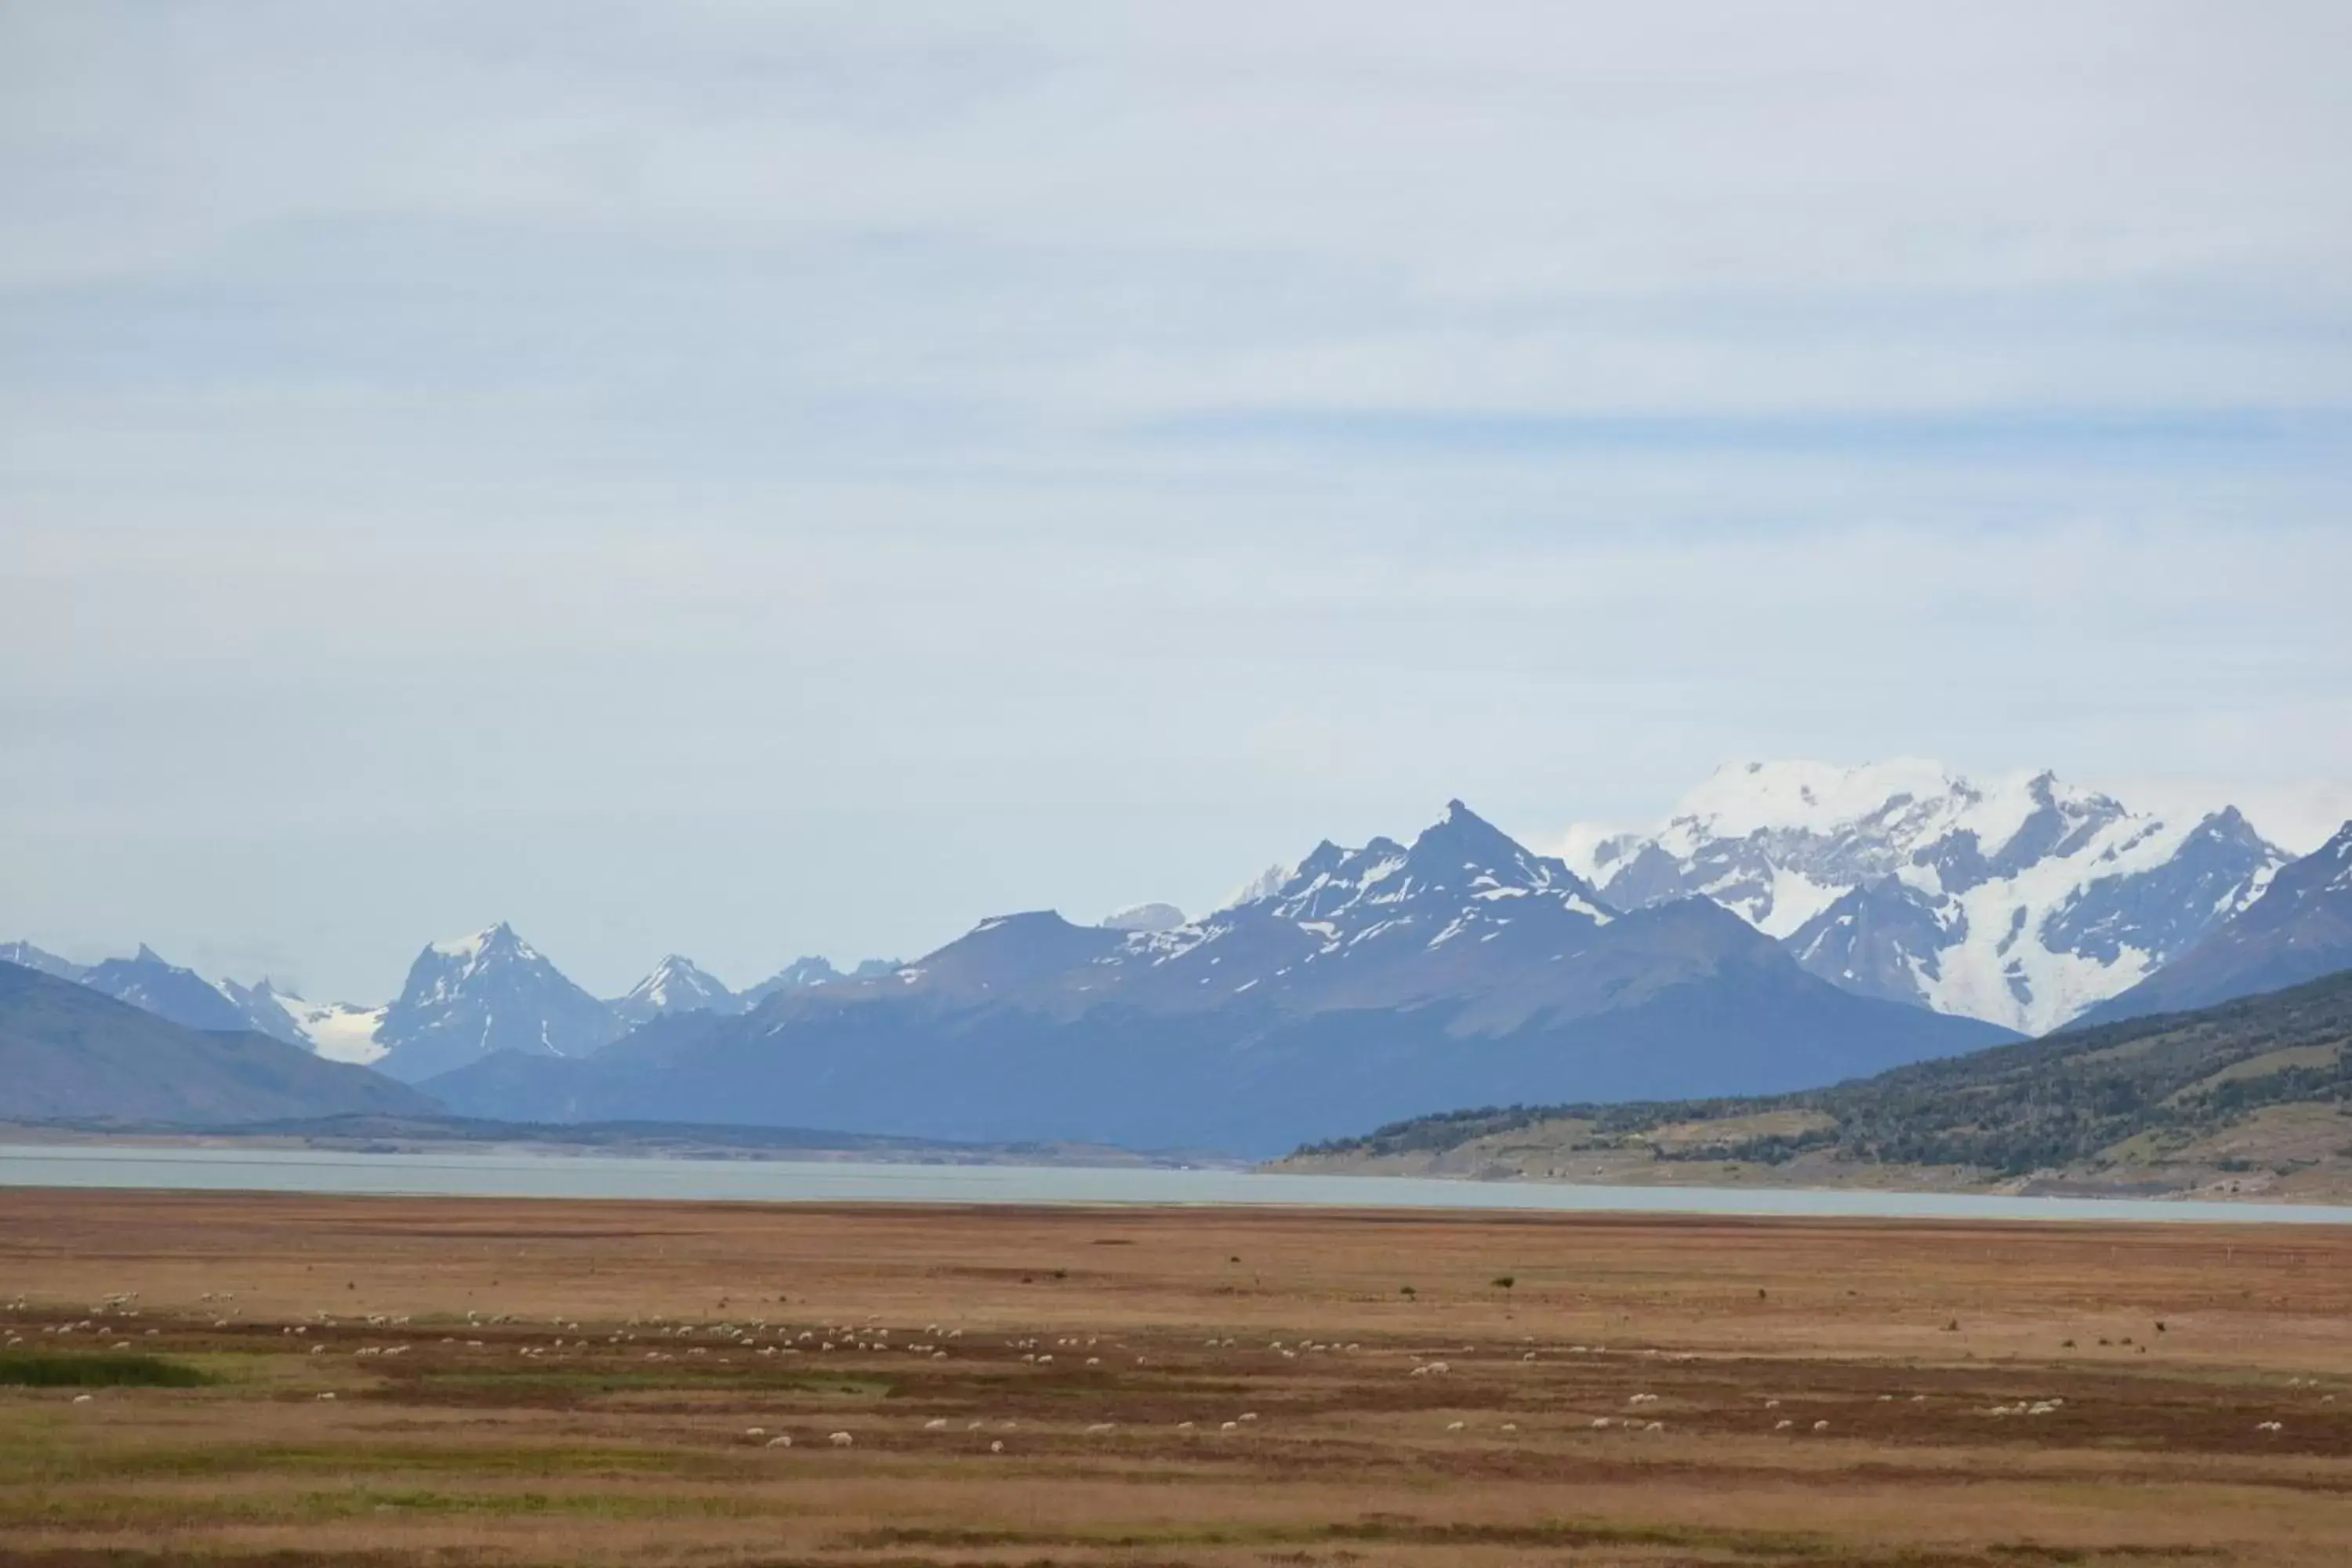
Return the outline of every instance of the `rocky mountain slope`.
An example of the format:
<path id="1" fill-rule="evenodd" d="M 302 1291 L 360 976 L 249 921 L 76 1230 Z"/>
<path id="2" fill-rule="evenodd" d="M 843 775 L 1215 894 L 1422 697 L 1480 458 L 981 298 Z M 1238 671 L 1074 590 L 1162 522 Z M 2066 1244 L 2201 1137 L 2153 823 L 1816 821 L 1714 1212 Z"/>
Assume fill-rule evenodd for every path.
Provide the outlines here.
<path id="1" fill-rule="evenodd" d="M 2279 871 L 2261 898 L 2214 929 L 2189 950 L 2138 984 L 2093 1009 L 2082 1021 L 2094 1024 L 2211 1005 L 2236 997 L 2280 988 L 2352 966 L 2352 822 L 2347 822 L 2323 848 Z"/>
<path id="2" fill-rule="evenodd" d="M 432 1114 L 439 1109 L 428 1098 L 362 1068 L 322 1060 L 306 1051 L 247 1028 L 211 1033 L 186 1027 L 81 984 L 7 963 L 0 963 L 0 1118 L 15 1121 L 100 1121 L 207 1126 L 354 1113 Z"/>
<path id="3" fill-rule="evenodd" d="M 1300 1151 L 1285 1166 L 1303 1170 L 1722 1184 L 1973 1186 L 2347 1199 L 2352 1190 L 2352 971 L 2194 1013 L 2144 1018 L 1900 1068 L 1864 1080 L 1782 1096 L 1615 1105 L 1513 1106 L 1424 1116 Z"/>
<path id="4" fill-rule="evenodd" d="M 192 970 L 172 964 L 142 943 L 132 957 L 110 959 L 85 969 L 72 978 L 83 985 L 187 1027 L 215 1031 L 242 1029 L 252 1026 L 241 1009 L 223 992 Z"/>
<path id="5" fill-rule="evenodd" d="M 2287 858 L 2231 808 L 2189 822 L 2132 813 L 2109 796 L 2064 785 L 2047 772 L 1977 784 L 1929 762 L 1904 760 L 1854 769 L 1808 763 L 1747 763 L 1726 766 L 1685 799 L 1672 819 L 1655 833 L 1611 836 L 1572 829 L 1570 858 L 1613 904 L 1633 909 L 1693 894 L 1710 898 L 1784 943 L 1807 970 L 1853 991 L 2039 1034 L 2149 976 L 2257 898 Z"/>
<path id="6" fill-rule="evenodd" d="M 1256 1152 L 1289 1146 L 1308 1128 L 1340 1130 L 1375 1106 L 1411 1110 L 1474 1095 L 1567 1092 L 1619 1098 L 1699 1086 L 1728 1092 L 1822 1082 L 2005 1037 L 1996 1027 L 1846 993 L 1805 973 L 1771 940 L 1705 899 L 1620 912 L 1558 859 L 1531 853 L 1457 803 L 1409 846 L 1383 838 L 1354 849 L 1324 843 L 1248 900 L 1169 930 L 1124 931 L 1073 924 L 1048 911 L 1003 916 L 890 974 L 779 992 L 742 1018 L 667 1017 L 584 1062 L 505 1055 L 429 1082 L 460 1113 L 509 1120 L 596 1120 L 623 1115 L 835 1125 L 917 1136 L 1059 1139 Z"/>

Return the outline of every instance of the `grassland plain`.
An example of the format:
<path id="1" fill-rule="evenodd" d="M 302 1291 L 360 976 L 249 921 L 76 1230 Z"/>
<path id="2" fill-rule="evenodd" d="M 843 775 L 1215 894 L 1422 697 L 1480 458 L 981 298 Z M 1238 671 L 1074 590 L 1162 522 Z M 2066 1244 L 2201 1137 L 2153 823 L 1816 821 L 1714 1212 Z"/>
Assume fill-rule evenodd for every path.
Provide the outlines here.
<path id="1" fill-rule="evenodd" d="M 2337 1565 L 2352 1560 L 2352 1234 L 2335 1229 L 1221 1210 L 967 1209 L 168 1194 L 0 1191 L 0 1563 L 51 1564 L 809 1563 L 814 1564 L 1870 1564 L 1891 1568 L 2002 1568 L 2040 1563 Z"/>

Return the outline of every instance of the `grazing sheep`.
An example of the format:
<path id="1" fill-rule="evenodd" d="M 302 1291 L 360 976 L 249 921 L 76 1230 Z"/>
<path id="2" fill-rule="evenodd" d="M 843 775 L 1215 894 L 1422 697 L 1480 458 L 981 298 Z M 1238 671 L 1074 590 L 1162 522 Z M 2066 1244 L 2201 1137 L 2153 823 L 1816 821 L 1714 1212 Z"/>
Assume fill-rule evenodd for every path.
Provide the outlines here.
<path id="1" fill-rule="evenodd" d="M 846 1431 L 836 1431 L 828 1435 L 828 1443 L 836 1447 L 848 1447 L 854 1446 L 854 1436 Z"/>
<path id="2" fill-rule="evenodd" d="M 924 1430 L 930 1431 L 946 1430 L 950 1424 L 947 1418 L 940 1417 L 927 1421 L 924 1425 Z"/>
<path id="3" fill-rule="evenodd" d="M 1447 1424 L 1445 1430 L 1452 1432 L 1465 1430 L 1465 1423 L 1462 1420 L 1457 1419 Z"/>
<path id="4" fill-rule="evenodd" d="M 1792 1427 L 1793 1422 L 1786 1417 L 1775 1423 L 1774 1430 L 1786 1430 Z"/>
<path id="5" fill-rule="evenodd" d="M 1004 1450 L 1004 1445 L 1002 1439 L 992 1440 L 990 1446 L 990 1451 L 993 1454 L 1002 1454 Z"/>
<path id="6" fill-rule="evenodd" d="M 1813 1422 L 1812 1430 L 1816 1432 L 1823 1432 L 1829 1428 L 1830 1423 L 1825 1418 Z"/>
<path id="7" fill-rule="evenodd" d="M 789 1448 L 793 1447 L 793 1437 L 789 1435 L 780 1435 L 768 1440 L 766 1447 L 770 1448 Z"/>

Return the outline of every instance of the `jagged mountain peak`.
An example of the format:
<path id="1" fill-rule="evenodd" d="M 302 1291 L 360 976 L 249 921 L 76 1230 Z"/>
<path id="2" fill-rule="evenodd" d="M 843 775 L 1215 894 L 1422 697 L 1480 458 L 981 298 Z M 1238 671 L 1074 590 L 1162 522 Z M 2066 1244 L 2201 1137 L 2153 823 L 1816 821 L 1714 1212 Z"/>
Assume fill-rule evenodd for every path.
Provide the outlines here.
<path id="1" fill-rule="evenodd" d="M 707 1011 L 729 1014 L 740 1010 L 741 998 L 683 954 L 665 954 L 652 971 L 625 995 L 611 1004 L 615 1012 L 631 1023 L 640 1023 L 652 1016 L 677 1012 Z"/>
<path id="2" fill-rule="evenodd" d="M 626 1021 L 609 1005 L 579 988 L 503 921 L 469 936 L 429 943 L 417 954 L 400 996 L 387 1008 L 373 1038 L 389 1048 L 379 1067 L 394 1076 L 414 1082 L 504 1048 L 548 1056 L 578 1056 L 593 1052 L 622 1033 Z"/>
<path id="3" fill-rule="evenodd" d="M 518 935 L 510 924 L 502 921 L 468 935 L 429 942 L 426 952 L 437 957 L 474 963 L 509 958 L 530 961 L 541 956 Z"/>
<path id="4" fill-rule="evenodd" d="M 2261 896 L 2221 923 L 2176 960 L 2086 1015 L 2085 1022 L 2103 1023 L 2137 1016 L 2202 1007 L 2261 992 L 2294 985 L 2352 965 L 2352 820 L 2317 850 L 2278 869 Z"/>
<path id="5" fill-rule="evenodd" d="M 226 993 L 192 970 L 173 964 L 142 942 L 131 958 L 109 958 L 74 976 L 80 984 L 185 1026 L 210 1031 L 232 1031 L 247 1027 L 251 1020 Z"/>

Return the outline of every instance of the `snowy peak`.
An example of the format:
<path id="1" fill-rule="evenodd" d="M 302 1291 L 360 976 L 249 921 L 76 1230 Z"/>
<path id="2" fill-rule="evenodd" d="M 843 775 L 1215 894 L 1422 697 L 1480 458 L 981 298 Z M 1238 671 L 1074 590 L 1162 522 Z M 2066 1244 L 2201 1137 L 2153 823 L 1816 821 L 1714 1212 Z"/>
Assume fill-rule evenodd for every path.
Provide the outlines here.
<path id="1" fill-rule="evenodd" d="M 726 986 L 681 954 L 668 954 L 625 996 L 610 1004 L 617 1014 L 633 1024 L 661 1015 L 677 1012 L 706 1011 L 727 1015 L 741 1010 L 741 1001 Z"/>
<path id="2" fill-rule="evenodd" d="M 1325 840 L 1278 877 L 1264 875 L 1247 890 L 1255 895 L 1199 920 L 1163 930 L 1130 932 L 1116 950 L 1087 958 L 1089 969 L 1068 984 L 1071 994 L 1097 1000 L 1110 993 L 1140 1004 L 1199 1008 L 1238 998 L 1289 1010 L 1333 1006 L 1380 1007 L 1469 994 L 1580 952 L 1616 913 L 1558 858 L 1534 854 L 1455 800 L 1408 845 L 1382 836 L 1353 848 Z"/>
<path id="3" fill-rule="evenodd" d="M 2041 1033 L 2137 982 L 2257 897 L 2285 858 L 2231 809 L 2185 826 L 2131 812 L 2109 795 L 2068 785 L 2047 770 L 1974 782 L 1927 759 L 1906 758 L 1857 767 L 1797 762 L 1727 763 L 1691 793 L 1656 833 L 1607 836 L 1587 828 L 1570 834 L 1606 899 L 1625 908 L 1697 894 L 1712 899 L 1778 940 L 1814 973 L 1861 992 Z"/>
<path id="4" fill-rule="evenodd" d="M 387 1008 L 374 1037 L 388 1049 L 380 1069 L 415 1082 L 502 1049 L 545 1056 L 580 1056 L 594 1051 L 621 1034 L 625 1023 L 612 1008 L 578 987 L 503 921 L 471 936 L 430 943 L 417 955 L 401 995 Z"/>
<path id="5" fill-rule="evenodd" d="M 1532 896 L 1575 910 L 1588 919 L 1603 921 L 1612 917 L 1591 885 L 1556 858 L 1536 855 L 1456 801 L 1450 802 L 1444 817 L 1418 834 L 1410 848 L 1386 837 L 1375 837 L 1360 848 L 1348 849 L 1325 841 L 1296 866 L 1283 882 L 1241 908 L 1256 908 L 1283 921 L 1311 925 L 1386 921 L 1393 924 L 1402 915 L 1445 910 L 1449 919 L 1465 908 Z"/>
<path id="6" fill-rule="evenodd" d="M 509 924 L 502 921 L 470 935 L 430 942 L 426 949 L 427 954 L 458 963 L 467 973 L 498 963 L 543 961 L 540 954 L 518 936 Z"/>
<path id="7" fill-rule="evenodd" d="M 2352 821 L 2318 850 L 2279 869 L 2261 897 L 2217 926 L 2179 958 L 2087 1015 L 2086 1021 L 2100 1023 L 2152 1013 L 2183 1011 L 2305 983 L 2352 966 Z"/>
<path id="8" fill-rule="evenodd" d="M 1171 930 L 1187 923 L 1184 912 L 1175 906 L 1162 902 L 1149 902 L 1117 910 L 1098 922 L 1105 929 L 1122 931 L 1157 931 Z"/>

